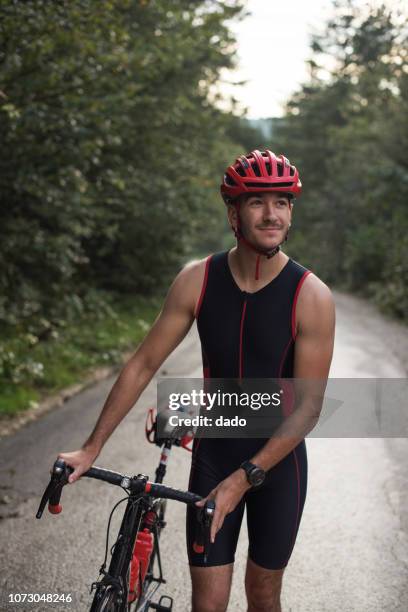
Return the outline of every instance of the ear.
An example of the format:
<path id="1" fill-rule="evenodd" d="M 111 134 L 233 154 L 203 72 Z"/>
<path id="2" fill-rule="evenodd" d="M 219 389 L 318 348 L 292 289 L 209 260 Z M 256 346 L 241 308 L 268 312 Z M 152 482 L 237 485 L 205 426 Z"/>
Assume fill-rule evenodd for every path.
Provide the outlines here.
<path id="1" fill-rule="evenodd" d="M 236 205 L 229 204 L 227 207 L 227 212 L 229 223 L 232 228 L 237 229 L 238 223 L 238 218 Z"/>
<path id="2" fill-rule="evenodd" d="M 294 206 L 293 201 L 291 201 L 289 205 L 289 211 L 290 215 L 289 216 L 291 222 L 292 219 L 293 208 Z"/>

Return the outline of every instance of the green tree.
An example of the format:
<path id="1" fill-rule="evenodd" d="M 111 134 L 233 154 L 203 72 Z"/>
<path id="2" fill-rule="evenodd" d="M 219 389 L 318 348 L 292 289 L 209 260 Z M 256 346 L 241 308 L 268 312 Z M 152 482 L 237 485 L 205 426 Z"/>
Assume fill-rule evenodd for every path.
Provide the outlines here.
<path id="1" fill-rule="evenodd" d="M 218 145 L 227 128 L 224 115 L 209 102 L 208 93 L 221 68 L 234 65 L 234 40 L 228 29 L 228 21 L 240 14 L 240 3 L 171 0 L 140 1 L 128 0 L 86 0 L 50 2 L 30 0 L 25 3 L 1 0 L 2 18 L 0 26 L 0 135 L 6 155 L 2 155 L 0 170 L 2 186 L 2 239 L 0 249 L 1 321 L 14 325 L 29 318 L 56 318 L 71 310 L 74 316 L 90 286 L 123 291 L 148 291 L 167 281 L 168 275 L 192 247 L 194 231 L 206 238 L 215 227 L 222 211 L 214 202 L 219 172 L 229 150 Z"/>
<path id="2" fill-rule="evenodd" d="M 286 119 L 278 128 L 279 141 L 301 170 L 305 189 L 296 211 L 298 229 L 291 243 L 294 253 L 329 281 L 369 296 L 398 316 L 407 316 L 407 269 L 403 252 L 406 241 L 407 215 L 405 202 L 407 197 L 407 135 L 403 118 L 407 111 L 406 80 L 407 33 L 399 14 L 390 12 L 384 5 L 379 7 L 361 6 L 350 0 L 335 3 L 334 15 L 322 33 L 313 37 L 311 47 L 310 78 L 288 103 Z"/>

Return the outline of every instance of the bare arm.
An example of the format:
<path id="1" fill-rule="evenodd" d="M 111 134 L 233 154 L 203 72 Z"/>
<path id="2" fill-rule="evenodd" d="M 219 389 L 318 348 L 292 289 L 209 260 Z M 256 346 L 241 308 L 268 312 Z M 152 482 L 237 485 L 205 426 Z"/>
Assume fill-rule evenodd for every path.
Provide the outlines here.
<path id="1" fill-rule="evenodd" d="M 287 418 L 277 432 L 250 461 L 266 470 L 270 469 L 296 447 L 301 441 L 314 427 L 319 417 L 333 353 L 335 326 L 335 310 L 332 295 L 327 286 L 314 275 L 310 275 L 305 281 L 300 293 L 297 308 L 297 334 L 295 347 L 294 378 L 300 379 L 301 397 L 293 414 Z"/>
<path id="2" fill-rule="evenodd" d="M 205 262 L 201 261 L 189 265 L 180 272 L 171 286 L 162 309 L 149 332 L 139 347 L 123 368 L 111 390 L 103 407 L 94 429 L 83 445 L 81 450 L 69 453 L 60 453 L 59 456 L 76 469 L 70 478 L 70 482 L 75 481 L 92 463 L 99 454 L 103 446 L 112 433 L 133 406 L 160 366 L 167 357 L 183 339 L 189 330 L 194 319 L 194 310 L 200 293 L 204 272 Z"/>

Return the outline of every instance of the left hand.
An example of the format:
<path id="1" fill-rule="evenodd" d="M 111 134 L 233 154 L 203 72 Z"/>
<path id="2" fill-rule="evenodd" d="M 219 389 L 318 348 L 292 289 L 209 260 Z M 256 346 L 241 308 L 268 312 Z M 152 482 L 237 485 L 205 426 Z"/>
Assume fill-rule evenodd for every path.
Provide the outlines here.
<path id="1" fill-rule="evenodd" d="M 215 510 L 212 522 L 210 538 L 212 543 L 214 543 L 217 532 L 221 529 L 226 515 L 234 510 L 247 490 L 251 488 L 246 478 L 244 470 L 240 469 L 234 472 L 228 477 L 219 483 L 216 488 L 211 491 L 207 497 L 196 503 L 196 507 L 202 507 L 207 500 L 215 500 Z"/>

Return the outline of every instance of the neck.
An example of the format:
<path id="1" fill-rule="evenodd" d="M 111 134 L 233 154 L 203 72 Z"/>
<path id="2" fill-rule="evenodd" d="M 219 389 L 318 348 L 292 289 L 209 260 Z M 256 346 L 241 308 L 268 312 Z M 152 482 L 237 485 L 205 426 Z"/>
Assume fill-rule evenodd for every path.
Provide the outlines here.
<path id="1" fill-rule="evenodd" d="M 271 280 L 277 275 L 288 260 L 288 256 L 280 250 L 271 258 L 258 254 L 249 247 L 243 241 L 238 241 L 237 246 L 231 249 L 229 257 L 234 270 L 239 276 L 245 286 L 250 286 L 254 284 L 259 285 L 265 284 Z"/>

